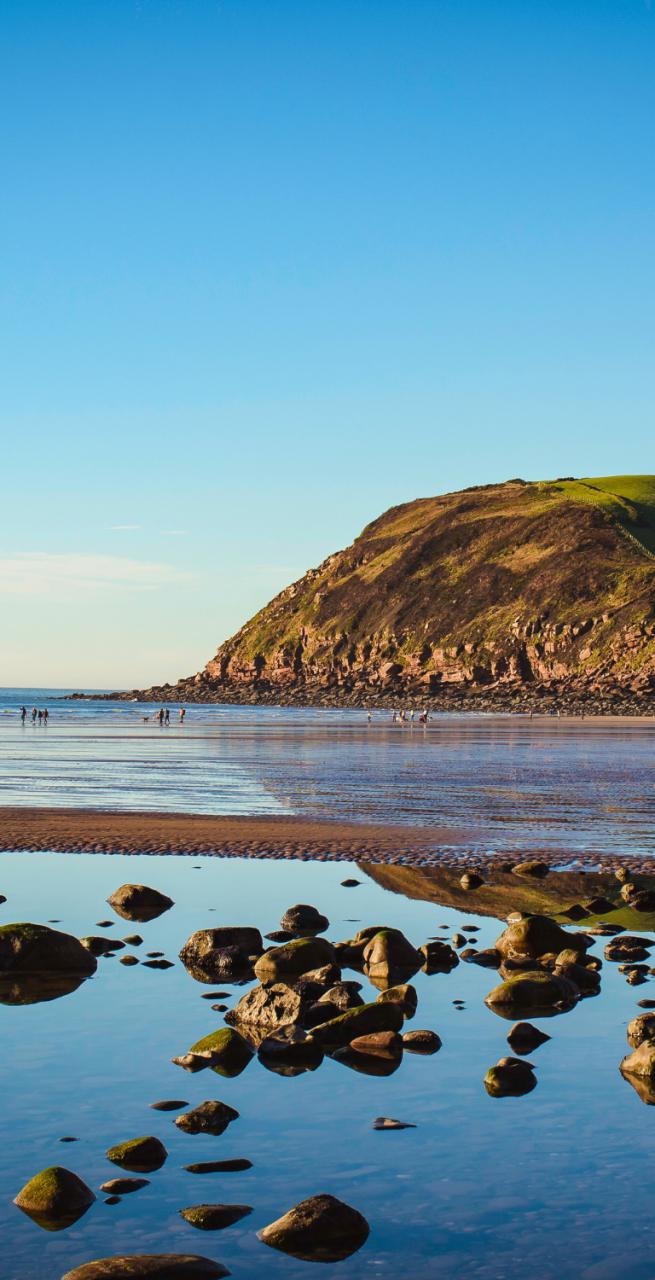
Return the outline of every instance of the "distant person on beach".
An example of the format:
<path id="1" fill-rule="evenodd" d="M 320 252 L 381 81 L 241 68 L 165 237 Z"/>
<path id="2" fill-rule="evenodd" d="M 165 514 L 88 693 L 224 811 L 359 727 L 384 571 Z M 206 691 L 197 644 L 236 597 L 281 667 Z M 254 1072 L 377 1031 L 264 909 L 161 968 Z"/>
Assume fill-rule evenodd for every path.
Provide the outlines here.
<path id="1" fill-rule="evenodd" d="M 160 708 L 158 715 L 159 723 L 161 727 L 163 725 L 164 717 L 164 712 L 163 708 Z"/>
<path id="2" fill-rule="evenodd" d="M 180 723 L 183 723 L 185 718 L 186 712 L 184 708 L 179 709 L 179 717 Z"/>
<path id="3" fill-rule="evenodd" d="M 24 724 L 27 716 L 27 712 L 25 706 L 23 706 L 22 705 L 20 714 L 21 718 L 21 722 Z"/>
<path id="4" fill-rule="evenodd" d="M 43 710 L 43 716 L 44 722 L 47 726 L 48 721 L 49 713 L 47 708 Z"/>
<path id="5" fill-rule="evenodd" d="M 170 712 L 168 708 L 165 711 L 164 719 L 167 726 L 170 722 Z"/>
<path id="6" fill-rule="evenodd" d="M 37 718 L 37 708 L 33 706 L 32 713 L 32 723 L 35 723 Z"/>
<path id="7" fill-rule="evenodd" d="M 41 725 L 43 717 L 43 712 L 39 708 L 38 713 L 38 721 Z"/>
<path id="8" fill-rule="evenodd" d="M 370 724 L 372 720 L 372 714 L 370 709 L 367 709 L 367 722 Z"/>

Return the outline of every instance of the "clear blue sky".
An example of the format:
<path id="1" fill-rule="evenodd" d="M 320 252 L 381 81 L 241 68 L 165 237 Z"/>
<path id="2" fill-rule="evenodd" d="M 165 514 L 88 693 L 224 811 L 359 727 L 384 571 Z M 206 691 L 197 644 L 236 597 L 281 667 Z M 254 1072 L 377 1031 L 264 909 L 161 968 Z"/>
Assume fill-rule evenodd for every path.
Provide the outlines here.
<path id="1" fill-rule="evenodd" d="M 655 471 L 653 417 L 655 9 L 645 0 L 95 0 L 3 0 L 1 25 L 2 255 L 0 590 L 0 682 L 118 686 L 177 677 L 200 667 L 220 642 L 277 590 L 352 537 L 387 506 L 422 495 L 504 478 Z"/>

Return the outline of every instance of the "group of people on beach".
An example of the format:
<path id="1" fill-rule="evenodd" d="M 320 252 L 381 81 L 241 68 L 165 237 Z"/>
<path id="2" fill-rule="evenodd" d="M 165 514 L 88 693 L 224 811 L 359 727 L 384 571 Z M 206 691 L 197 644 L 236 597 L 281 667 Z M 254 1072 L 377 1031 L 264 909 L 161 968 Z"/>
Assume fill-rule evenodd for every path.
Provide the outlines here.
<path id="1" fill-rule="evenodd" d="M 39 725 L 48 724 L 49 713 L 47 708 L 43 709 L 43 710 L 33 707 L 31 713 L 31 721 L 34 725 L 38 721 Z M 28 713 L 26 707 L 21 705 L 20 715 L 21 721 L 24 726 L 28 717 Z"/>
<path id="2" fill-rule="evenodd" d="M 401 709 L 402 710 L 392 712 L 392 723 L 398 723 L 402 724 L 407 723 L 414 725 L 416 713 L 413 708 L 408 711 Z M 429 720 L 429 711 L 426 709 L 418 713 L 418 724 L 427 724 Z"/>
<path id="3" fill-rule="evenodd" d="M 158 712 L 155 714 L 154 719 L 159 722 L 160 727 L 166 725 L 167 727 L 170 723 L 170 712 L 169 708 L 160 708 Z M 184 723 L 186 712 L 186 708 L 180 708 L 178 713 L 180 725 Z M 143 716 L 143 721 L 144 723 L 148 722 L 151 718 L 150 716 Z"/>

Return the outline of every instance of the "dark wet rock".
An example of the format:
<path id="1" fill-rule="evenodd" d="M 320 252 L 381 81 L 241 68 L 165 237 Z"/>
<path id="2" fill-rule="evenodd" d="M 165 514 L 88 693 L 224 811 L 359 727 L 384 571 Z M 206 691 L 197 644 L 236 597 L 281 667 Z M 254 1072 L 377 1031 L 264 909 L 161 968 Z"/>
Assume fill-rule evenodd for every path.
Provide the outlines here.
<path id="1" fill-rule="evenodd" d="M 223 1003 L 215 1003 L 210 1006 L 211 1010 L 217 1012 L 223 1013 L 228 1010 L 228 1006 Z"/>
<path id="2" fill-rule="evenodd" d="M 191 1173 L 200 1175 L 214 1173 L 243 1172 L 248 1170 L 253 1167 L 251 1160 L 240 1158 L 233 1158 L 224 1160 L 202 1162 L 198 1162 L 183 1166 L 184 1170 Z"/>
<path id="3" fill-rule="evenodd" d="M 63 973 L 87 976 L 96 971 L 97 961 L 76 937 L 50 928 L 44 925 L 23 922 L 0 926 L 0 970 L 1 974 L 44 973 L 48 975 Z"/>
<path id="4" fill-rule="evenodd" d="M 63 1136 L 58 1139 L 59 1142 L 66 1143 L 71 1143 L 79 1141 L 78 1137 L 68 1136 Z"/>
<path id="5" fill-rule="evenodd" d="M 655 1013 L 645 1013 L 638 1016 L 629 1023 L 627 1029 L 627 1039 L 630 1046 L 637 1049 L 644 1041 L 655 1040 Z"/>
<path id="6" fill-rule="evenodd" d="M 102 921 L 96 922 L 96 927 L 108 928 L 113 926 L 115 922 L 112 920 L 104 920 Z"/>
<path id="7" fill-rule="evenodd" d="M 643 963 L 631 965 L 630 963 L 623 963 L 618 965 L 618 971 L 622 973 L 634 974 L 638 974 L 644 978 L 652 972 L 648 965 Z"/>
<path id="8" fill-rule="evenodd" d="M 621 934 L 625 932 L 624 926 L 619 925 L 614 923 L 610 924 L 605 922 L 591 926 L 586 926 L 585 931 L 586 934 L 593 937 L 612 937 Z"/>
<path id="9" fill-rule="evenodd" d="M 6 895 L 0 894 L 0 905 L 6 903 L 7 899 Z"/>
<path id="10" fill-rule="evenodd" d="M 634 911 L 649 913 L 655 911 L 655 890 L 643 889 L 638 889 L 626 898 L 628 904 Z"/>
<path id="11" fill-rule="evenodd" d="M 645 1009 L 655 1009 L 655 1000 L 647 999 L 642 999 L 637 1002 L 637 1006 Z"/>
<path id="12" fill-rule="evenodd" d="M 179 957 L 189 972 L 200 981 L 209 982 L 228 979 L 234 975 L 238 976 L 252 967 L 252 956 L 259 956 L 264 948 L 260 930 L 246 926 L 226 926 L 200 930 L 191 935 L 180 951 Z"/>
<path id="13" fill-rule="evenodd" d="M 537 915 L 525 915 L 521 919 L 512 921 L 496 941 L 495 946 L 503 957 L 523 957 L 536 958 L 548 953 L 558 954 L 566 948 L 576 952 L 587 952 L 591 940 L 581 933 L 569 933 L 547 916 Z"/>
<path id="14" fill-rule="evenodd" d="M 342 887 L 346 887 L 350 888 L 352 887 L 356 887 L 362 883 L 362 882 L 354 878 L 347 878 L 341 882 Z"/>
<path id="15" fill-rule="evenodd" d="M 487 1091 L 492 1097 L 511 1096 L 521 1096 L 530 1092 L 535 1088 L 537 1082 L 532 1066 L 524 1060 L 504 1056 L 495 1066 L 490 1067 L 484 1078 L 484 1084 Z"/>
<path id="16" fill-rule="evenodd" d="M 196 1054 L 210 1053 L 211 1057 L 210 1068 L 219 1075 L 230 1078 L 238 1076 L 250 1062 L 254 1051 L 251 1045 L 238 1031 L 231 1027 L 225 1027 L 214 1031 L 191 1046 L 190 1052 Z"/>
<path id="17" fill-rule="evenodd" d="M 271 949 L 260 956 L 254 967 L 256 977 L 263 983 L 271 983 L 299 976 L 324 965 L 336 963 L 334 948 L 327 940 L 319 937 L 298 939 Z"/>
<path id="18" fill-rule="evenodd" d="M 198 1134 L 205 1133 L 218 1136 L 223 1133 L 229 1124 L 239 1117 L 239 1112 L 225 1103 L 215 1100 L 210 1100 L 202 1103 L 190 1111 L 176 1117 L 175 1122 L 177 1127 L 190 1134 Z"/>
<path id="19" fill-rule="evenodd" d="M 456 933 L 452 935 L 451 941 L 453 946 L 458 949 L 465 946 L 467 941 L 466 937 L 461 933 Z"/>
<path id="20" fill-rule="evenodd" d="M 377 1003 L 395 1003 L 401 1008 L 405 1018 L 410 1019 L 415 1015 L 418 1002 L 416 989 L 410 984 L 400 984 L 382 991 L 377 998 Z"/>
<path id="21" fill-rule="evenodd" d="M 564 978 L 573 983 L 583 995 L 599 993 L 601 982 L 600 975 L 596 970 L 570 960 L 560 961 L 559 956 L 553 971 L 554 975 Z"/>
<path id="22" fill-rule="evenodd" d="M 330 987 L 319 997 L 318 1004 L 327 1004 L 343 1013 L 348 1009 L 360 1006 L 365 1002 L 360 994 L 361 984 L 355 981 L 340 981 L 334 985 Z"/>
<path id="23" fill-rule="evenodd" d="M 469 963 L 473 963 L 486 968 L 498 969 L 501 962 L 501 954 L 494 948 L 489 948 L 478 951 L 472 948 L 468 948 L 461 951 L 459 958 Z"/>
<path id="24" fill-rule="evenodd" d="M 477 871 L 473 870 L 464 872 L 460 879 L 460 887 L 466 891 L 472 891 L 477 889 L 484 884 L 484 879 Z"/>
<path id="25" fill-rule="evenodd" d="M 517 1013 L 530 1012 L 534 1014 L 562 1011 L 572 1008 L 579 997 L 579 990 L 568 979 L 540 970 L 517 972 L 491 991 L 484 1001 L 494 1011 L 507 1018 L 514 1018 Z"/>
<path id="26" fill-rule="evenodd" d="M 419 948 L 422 966 L 427 974 L 448 973 L 459 964 L 459 958 L 453 948 L 446 942 L 435 939 L 431 939 Z"/>
<path id="27" fill-rule="evenodd" d="M 372 1124 L 372 1128 L 377 1131 L 394 1130 L 402 1130 L 417 1127 L 415 1123 L 401 1121 L 390 1117 L 380 1116 L 375 1118 Z"/>
<path id="28" fill-rule="evenodd" d="M 115 1255 L 114 1256 L 86 1263 L 66 1273 L 61 1280 L 217 1280 L 231 1274 L 222 1264 L 198 1255 L 180 1254 L 151 1255 L 147 1254 Z"/>
<path id="29" fill-rule="evenodd" d="M 173 967 L 173 962 L 163 959 L 153 959 L 149 960 L 142 961 L 142 967 L 146 967 L 155 970 L 165 970 Z"/>
<path id="30" fill-rule="evenodd" d="M 328 1263 L 341 1261 L 356 1252 L 365 1242 L 369 1234 L 369 1226 L 365 1219 L 358 1211 L 330 1195 L 316 1195 L 298 1204 L 287 1213 L 257 1233 L 261 1241 L 269 1246 L 302 1260 Z"/>
<path id="31" fill-rule="evenodd" d="M 120 957 L 120 963 L 127 967 L 132 967 L 140 963 L 137 957 L 132 955 L 127 955 Z"/>
<path id="32" fill-rule="evenodd" d="M 172 1099 L 173 1100 L 168 1099 L 166 1100 L 159 1100 L 149 1105 L 153 1109 L 166 1112 L 177 1110 L 189 1105 L 186 1100 Z"/>
<path id="33" fill-rule="evenodd" d="M 123 949 L 125 945 L 121 940 L 109 938 L 104 936 L 91 935 L 80 939 L 81 944 L 93 955 L 97 957 L 106 955 L 117 950 Z"/>
<path id="34" fill-rule="evenodd" d="M 550 1036 L 528 1022 L 522 1021 L 515 1024 L 511 1029 L 507 1036 L 508 1043 L 515 1053 L 522 1055 L 530 1054 L 544 1043 L 550 1040 Z"/>
<path id="35" fill-rule="evenodd" d="M 638 969 L 632 969 L 626 973 L 626 982 L 630 985 L 640 985 L 647 981 L 646 976 Z"/>
<path id="36" fill-rule="evenodd" d="M 86 978 L 82 975 L 67 973 L 20 973 L 4 974 L 0 972 L 0 1004 L 11 1006 L 20 1006 L 52 1001 L 74 993 Z"/>
<path id="37" fill-rule="evenodd" d="M 368 1003 L 351 1009 L 335 1018 L 313 1028 L 310 1036 L 325 1049 L 330 1051 L 350 1045 L 351 1041 L 357 1037 L 383 1031 L 400 1031 L 404 1020 L 402 1009 L 396 1003 Z"/>
<path id="38" fill-rule="evenodd" d="M 357 1053 L 388 1058 L 398 1058 L 402 1056 L 403 1050 L 403 1043 L 402 1038 L 397 1031 L 382 1031 L 355 1037 L 350 1043 L 351 1050 Z"/>
<path id="39" fill-rule="evenodd" d="M 266 939 L 275 943 L 282 943 L 293 940 L 295 934 L 285 929 L 280 929 L 278 930 L 273 930 L 265 935 Z"/>
<path id="40" fill-rule="evenodd" d="M 109 1196 L 104 1199 L 104 1204 L 112 1206 L 121 1203 L 121 1196 L 113 1194 Z"/>
<path id="41" fill-rule="evenodd" d="M 217 991 L 201 993 L 201 998 L 204 1000 L 216 1000 L 230 997 L 230 992 L 221 990 Z"/>
<path id="42" fill-rule="evenodd" d="M 108 1149 L 105 1157 L 112 1162 L 130 1171 L 147 1173 L 154 1171 L 162 1167 L 167 1157 L 167 1150 L 158 1138 L 151 1136 L 143 1136 L 120 1143 Z"/>
<path id="43" fill-rule="evenodd" d="M 560 914 L 574 922 L 586 918 L 589 913 L 580 903 L 574 903 Z"/>
<path id="44" fill-rule="evenodd" d="M 521 876 L 537 879 L 543 879 L 550 873 L 550 867 L 546 863 L 536 860 L 529 860 L 514 865 L 512 869 L 514 874 Z"/>
<path id="45" fill-rule="evenodd" d="M 394 985 L 400 980 L 417 972 L 423 962 L 422 954 L 414 948 L 399 929 L 384 929 L 374 934 L 367 942 L 363 952 L 363 960 L 365 971 L 370 980 L 383 982 L 386 986 Z"/>
<path id="46" fill-rule="evenodd" d="M 125 919 L 137 922 L 146 922 L 159 916 L 172 907 L 174 904 L 171 898 L 155 889 L 139 884 L 124 884 L 111 895 L 107 900 L 112 909 L 120 916 Z"/>
<path id="47" fill-rule="evenodd" d="M 604 897 L 596 897 L 586 902 L 584 905 L 586 909 L 587 915 L 603 915 L 616 910 L 616 904 Z"/>
<path id="48" fill-rule="evenodd" d="M 632 1053 L 624 1057 L 620 1065 L 621 1072 L 625 1075 L 641 1077 L 646 1079 L 651 1085 L 655 1086 L 655 1040 L 644 1039 Z"/>
<path id="49" fill-rule="evenodd" d="M 93 1191 L 74 1173 L 60 1166 L 52 1166 L 43 1170 L 29 1180 L 14 1199 L 14 1203 L 42 1229 L 52 1231 L 62 1230 L 76 1222 L 88 1209 L 95 1199 Z"/>
<path id="50" fill-rule="evenodd" d="M 192 1226 L 198 1229 L 210 1231 L 223 1229 L 232 1225 L 249 1215 L 252 1211 L 252 1207 L 247 1205 L 233 1204 L 200 1204 L 184 1208 L 179 1211 L 182 1218 Z"/>
<path id="51" fill-rule="evenodd" d="M 418 1054 L 430 1055 L 438 1051 L 442 1045 L 442 1041 L 435 1031 L 419 1029 L 421 1030 L 412 1030 L 403 1034 L 402 1039 L 404 1049 L 410 1052 Z"/>
<path id="52" fill-rule="evenodd" d="M 132 1193 L 150 1184 L 148 1179 L 140 1178 L 118 1178 L 111 1179 L 101 1184 L 100 1190 L 109 1194 L 120 1196 Z"/>
<path id="53" fill-rule="evenodd" d="M 165 954 L 161 951 L 150 951 L 146 953 L 148 958 L 160 958 Z"/>
<path id="54" fill-rule="evenodd" d="M 604 956 L 606 960 L 613 962 L 635 962 L 647 960 L 649 956 L 649 950 L 637 936 L 624 934 L 612 939 L 604 948 Z"/>
<path id="55" fill-rule="evenodd" d="M 143 938 L 138 934 L 132 934 L 124 937 L 122 941 L 127 945 L 134 946 L 140 946 L 143 942 Z"/>
<path id="56" fill-rule="evenodd" d="M 321 1047 L 315 1040 L 299 1037 L 279 1038 L 271 1035 L 262 1041 L 258 1050 L 258 1057 L 263 1066 L 277 1074 L 292 1077 L 308 1071 L 314 1071 L 321 1065 L 324 1055 Z"/>
<path id="57" fill-rule="evenodd" d="M 329 919 L 320 913 L 314 906 L 306 904 L 296 904 L 286 910 L 280 922 L 281 929 L 286 930 L 296 936 L 306 937 L 324 932 L 329 926 Z"/>

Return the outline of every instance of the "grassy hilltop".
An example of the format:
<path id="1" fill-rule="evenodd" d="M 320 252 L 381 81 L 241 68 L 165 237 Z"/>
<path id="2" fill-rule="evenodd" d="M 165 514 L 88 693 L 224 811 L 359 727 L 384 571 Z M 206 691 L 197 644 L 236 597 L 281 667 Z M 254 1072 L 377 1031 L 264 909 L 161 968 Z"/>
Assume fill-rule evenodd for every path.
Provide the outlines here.
<path id="1" fill-rule="evenodd" d="M 428 702 L 445 696 L 543 690 L 594 694 L 616 689 L 644 699 L 655 686 L 655 475 L 526 482 L 519 480 L 421 499 L 393 508 L 368 525 L 350 547 L 333 555 L 283 591 L 227 641 L 197 677 L 148 692 L 167 697 L 286 701 L 374 701 L 399 694 Z"/>

